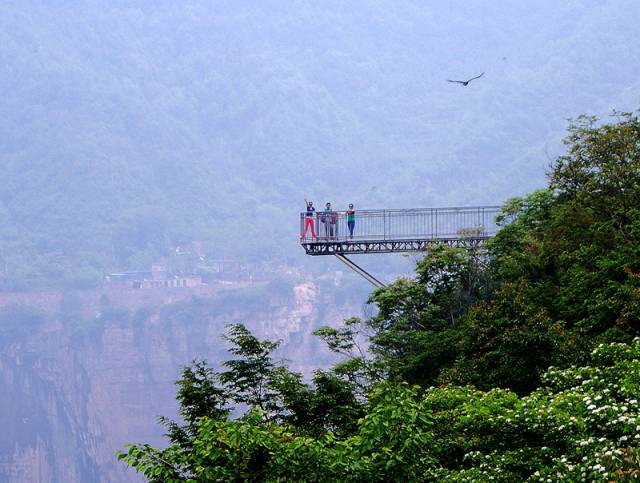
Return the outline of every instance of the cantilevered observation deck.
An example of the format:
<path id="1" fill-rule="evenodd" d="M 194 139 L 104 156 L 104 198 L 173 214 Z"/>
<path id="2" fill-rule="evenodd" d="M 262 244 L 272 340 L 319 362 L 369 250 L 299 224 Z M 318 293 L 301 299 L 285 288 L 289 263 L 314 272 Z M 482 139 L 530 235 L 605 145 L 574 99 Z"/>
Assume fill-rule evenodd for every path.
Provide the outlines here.
<path id="1" fill-rule="evenodd" d="M 432 245 L 443 243 L 453 246 L 483 243 L 498 232 L 496 218 L 500 211 L 499 206 L 480 206 L 478 207 L 460 207 L 409 209 L 356 210 L 353 236 L 350 236 L 346 214 L 341 211 L 327 213 L 322 211 L 316 212 L 313 218 L 314 230 L 317 237 L 314 238 L 309 227 L 304 237 L 299 238 L 302 245 L 308 255 L 334 255 L 376 286 L 384 285 L 344 256 L 351 254 L 364 254 L 426 251 Z M 306 213 L 300 213 L 300 235 L 304 233 Z"/>
<path id="2" fill-rule="evenodd" d="M 321 211 L 315 213 L 314 224 L 316 238 L 313 239 L 310 228 L 300 242 L 308 255 L 360 254 L 423 251 L 431 245 L 439 243 L 458 244 L 463 240 L 467 243 L 482 242 L 494 235 L 498 229 L 496 218 L 500 209 L 496 206 L 476 207 L 367 210 L 356 211 L 353 237 L 349 236 L 347 220 L 344 212 L 334 212 L 327 214 Z M 300 234 L 304 232 L 305 219 L 306 213 L 300 213 Z"/>

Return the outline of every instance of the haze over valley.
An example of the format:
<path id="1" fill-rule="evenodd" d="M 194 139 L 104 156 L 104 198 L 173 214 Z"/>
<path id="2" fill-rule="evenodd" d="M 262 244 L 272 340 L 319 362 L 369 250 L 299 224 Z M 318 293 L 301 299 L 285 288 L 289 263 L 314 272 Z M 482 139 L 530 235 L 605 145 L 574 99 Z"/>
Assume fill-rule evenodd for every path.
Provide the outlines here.
<path id="1" fill-rule="evenodd" d="M 337 327 L 345 318 L 370 316 L 369 285 L 331 257 L 307 257 L 298 242 L 305 193 L 320 208 L 329 200 L 339 211 L 354 203 L 355 209 L 495 205 L 544 187 L 552 161 L 564 153 L 568 121 L 584 114 L 607 118 L 613 111 L 634 112 L 640 105 L 640 39 L 637 34 L 640 4 L 634 0 L 516 1 L 427 2 L 414 0 L 330 1 L 137 1 L 6 0 L 0 14 L 0 328 L 0 482 L 123 482 L 143 480 L 114 457 L 125 443 L 143 441 L 162 447 L 165 429 L 155 424 L 158 416 L 176 417 L 175 384 L 182 366 L 203 357 L 214 367 L 226 358 L 225 324 L 242 322 L 259 337 L 283 341 L 276 354 L 307 378 L 338 360 L 312 332 L 324 325 Z M 411 273 L 418 256 L 376 255 L 356 259 L 387 283 Z M 480 75 L 466 86 L 446 81 Z"/>

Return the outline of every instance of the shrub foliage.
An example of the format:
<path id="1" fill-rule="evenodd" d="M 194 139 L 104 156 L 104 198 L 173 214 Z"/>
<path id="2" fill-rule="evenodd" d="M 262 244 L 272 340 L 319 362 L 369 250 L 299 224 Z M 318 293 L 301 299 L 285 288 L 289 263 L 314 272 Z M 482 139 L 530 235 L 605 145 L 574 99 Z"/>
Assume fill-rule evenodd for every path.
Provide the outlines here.
<path id="1" fill-rule="evenodd" d="M 416 265 L 416 275 L 372 292 L 370 299 L 378 311 L 367 320 L 349 319 L 339 328 L 323 327 L 316 334 L 344 359 L 328 371 L 317 371 L 310 383 L 271 357 L 279 343 L 258 340 L 241 325 L 229 326 L 227 336 L 234 359 L 224 363 L 225 370 L 218 373 L 199 360 L 183 370 L 178 393 L 183 423 L 162 420 L 168 428 L 169 446 L 161 450 L 143 444 L 131 445 L 118 456 L 153 481 L 632 481 L 640 479 L 640 157 L 640 120 L 634 114 L 617 114 L 613 123 L 600 125 L 595 118 L 581 117 L 570 125 L 566 153 L 551 165 L 548 188 L 505 203 L 499 221 L 505 226 L 485 248 L 436 246 Z M 232 418 L 234 404 L 247 409 L 240 417 Z"/>

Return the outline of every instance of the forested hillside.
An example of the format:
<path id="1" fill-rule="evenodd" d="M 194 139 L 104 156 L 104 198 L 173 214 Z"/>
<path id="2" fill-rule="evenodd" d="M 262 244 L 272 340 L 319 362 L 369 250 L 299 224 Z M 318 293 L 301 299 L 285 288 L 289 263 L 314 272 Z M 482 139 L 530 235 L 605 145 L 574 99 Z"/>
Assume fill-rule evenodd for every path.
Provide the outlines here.
<path id="1" fill-rule="evenodd" d="M 535 3 L 469 1 L 465 3 L 379 0 L 363 2 L 262 1 L 258 2 L 62 1 L 19 0 L 3 2 L 0 18 L 0 167 L 0 287 L 6 290 L 45 284 L 85 286 L 97 283 L 107 271 L 145 268 L 181 243 L 197 240 L 220 257 L 283 259 L 295 251 L 296 217 L 304 191 L 319 202 L 329 199 L 338 207 L 352 200 L 357 208 L 501 202 L 504 198 L 540 187 L 548 158 L 557 155 L 565 118 L 585 112 L 603 114 L 613 108 L 630 111 L 638 104 L 640 39 L 635 34 L 640 7 L 634 0 L 557 2 L 546 0 Z M 444 81 L 484 73 L 484 77 L 464 88 Z"/>
<path id="2" fill-rule="evenodd" d="M 473 245 L 453 248 L 445 244 L 429 252 L 416 266 L 416 276 L 373 291 L 370 298 L 378 312 L 365 319 L 347 319 L 341 328 L 323 327 L 315 333 L 344 359 L 329 370 L 317 370 L 310 384 L 271 355 L 279 344 L 254 337 L 242 324 L 227 326 L 230 359 L 216 369 L 199 360 L 183 369 L 177 392 L 181 421 L 164 420 L 170 445 L 161 451 L 148 445 L 132 445 L 119 456 L 153 482 L 207 481 L 470 481 L 588 481 L 592 482 L 637 481 L 640 473 L 640 117 L 626 113 L 607 125 L 583 116 L 570 126 L 566 140 L 567 152 L 552 162 L 548 188 L 509 201 L 502 207 L 502 229 L 483 252 Z M 247 409 L 240 418 L 230 418 L 233 407 Z"/>

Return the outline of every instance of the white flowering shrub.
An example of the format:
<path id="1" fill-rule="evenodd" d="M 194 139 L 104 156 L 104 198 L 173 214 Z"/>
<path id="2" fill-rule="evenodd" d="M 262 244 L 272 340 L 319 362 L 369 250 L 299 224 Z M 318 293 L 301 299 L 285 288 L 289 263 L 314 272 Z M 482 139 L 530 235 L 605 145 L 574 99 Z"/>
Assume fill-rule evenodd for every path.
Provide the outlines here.
<path id="1" fill-rule="evenodd" d="M 441 481 L 635 481 L 640 479 L 639 463 L 640 453 L 640 337 L 631 344 L 616 344 L 600 345 L 592 354 L 593 364 L 589 367 L 561 369 L 551 368 L 543 375 L 543 386 L 529 396 L 519 398 L 509 391 L 498 390 L 484 392 L 469 388 L 450 387 L 432 388 L 426 392 L 425 398 L 435 417 L 435 451 L 442 467 L 427 473 L 426 478 Z"/>

